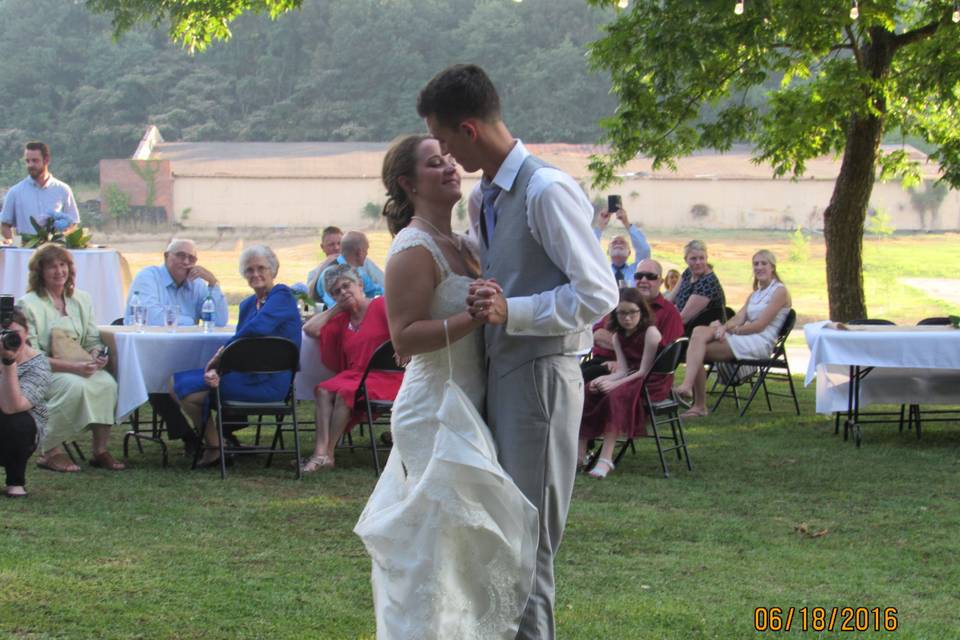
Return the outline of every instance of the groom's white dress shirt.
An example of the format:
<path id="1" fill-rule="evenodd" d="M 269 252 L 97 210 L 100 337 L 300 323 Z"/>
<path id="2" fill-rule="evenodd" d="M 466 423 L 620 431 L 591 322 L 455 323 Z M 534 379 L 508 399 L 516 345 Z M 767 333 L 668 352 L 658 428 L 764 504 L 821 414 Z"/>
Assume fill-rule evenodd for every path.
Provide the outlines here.
<path id="1" fill-rule="evenodd" d="M 579 332 L 590 326 L 618 303 L 618 289 L 606 258 L 592 231 L 593 207 L 581 188 L 570 176 L 556 169 L 545 167 L 535 172 L 527 187 L 527 223 L 534 238 L 557 267 L 566 274 L 571 281 L 552 290 L 528 296 L 508 298 L 507 334 L 512 335 L 556 336 Z M 530 154 L 518 139 L 492 181 L 505 192 L 510 190 L 525 159 Z M 479 183 L 471 193 L 468 203 L 471 235 L 485 251 L 479 227 L 482 196 Z M 591 344 L 580 345 L 575 354 L 591 349 Z M 604 282 L 609 286 L 596 286 Z"/>

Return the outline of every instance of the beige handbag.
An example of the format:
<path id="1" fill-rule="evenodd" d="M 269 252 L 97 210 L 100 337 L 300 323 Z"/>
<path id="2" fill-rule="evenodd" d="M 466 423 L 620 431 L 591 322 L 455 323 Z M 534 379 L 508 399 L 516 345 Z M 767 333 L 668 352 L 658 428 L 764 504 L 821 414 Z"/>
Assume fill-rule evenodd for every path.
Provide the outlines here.
<path id="1" fill-rule="evenodd" d="M 50 351 L 52 357 L 64 360 L 76 362 L 90 362 L 94 360 L 93 356 L 82 347 L 78 341 L 62 329 L 53 328 L 50 334 Z"/>

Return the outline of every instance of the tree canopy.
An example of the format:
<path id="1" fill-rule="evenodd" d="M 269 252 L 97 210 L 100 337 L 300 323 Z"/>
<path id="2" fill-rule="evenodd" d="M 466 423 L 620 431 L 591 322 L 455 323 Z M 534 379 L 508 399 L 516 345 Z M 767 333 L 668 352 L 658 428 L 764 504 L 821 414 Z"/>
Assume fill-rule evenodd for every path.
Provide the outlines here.
<path id="1" fill-rule="evenodd" d="M 677 158 L 703 148 L 728 150 L 734 142 L 749 141 L 756 147 L 756 161 L 771 163 L 775 175 L 802 175 L 807 161 L 823 154 L 843 154 L 841 169 L 825 219 L 828 286 L 833 319 L 865 317 L 861 256 L 863 225 L 875 176 L 904 179 L 907 186 L 916 182 L 918 171 L 902 149 L 885 155 L 878 146 L 886 133 L 916 137 L 934 147 L 931 157 L 940 164 L 944 181 L 960 187 L 960 57 L 960 27 L 952 21 L 955 4 L 952 0 L 907 1 L 895 0 L 744 0 L 742 14 L 734 13 L 734 0 L 635 0 L 605 28 L 605 35 L 591 46 L 591 63 L 610 74 L 619 103 L 614 115 L 601 122 L 611 152 L 591 162 L 598 185 L 615 180 L 615 169 L 641 153 L 653 158 L 655 165 L 672 165 Z M 596 7 L 613 7 L 616 0 L 587 0 Z M 766 88 L 766 100 L 755 100 L 757 88 Z"/>
<path id="2" fill-rule="evenodd" d="M 67 180 L 97 180 L 99 159 L 130 156 L 147 124 L 156 124 L 167 140 L 260 141 L 387 141 L 403 133 L 424 130 L 414 108 L 417 92 L 437 70 L 455 62 L 474 61 L 485 66 L 501 90 L 513 131 L 528 141 L 594 142 L 599 134 L 598 119 L 615 107 L 607 75 L 588 71 L 583 54 L 610 13 L 587 6 L 582 0 L 544 0 L 524 3 L 451 0 L 336 0 L 306 3 L 301 9 L 275 17 L 249 12 L 231 22 L 232 38 L 191 54 L 170 41 L 170 31 L 154 27 L 155 13 L 137 13 L 133 9 L 232 4 L 228 2 L 113 2 L 130 10 L 119 17 L 88 12 L 86 5 L 55 0 L 35 0 L 27 12 L 19 0 L 0 0 L 0 21 L 6 26 L 0 49 L 0 178 L 22 178 L 22 144 L 36 138 L 52 144 L 55 174 Z M 115 23 L 129 26 L 118 40 L 113 39 Z M 554 20 L 539 19 L 547 2 Z M 135 18 L 150 24 L 133 24 Z"/>

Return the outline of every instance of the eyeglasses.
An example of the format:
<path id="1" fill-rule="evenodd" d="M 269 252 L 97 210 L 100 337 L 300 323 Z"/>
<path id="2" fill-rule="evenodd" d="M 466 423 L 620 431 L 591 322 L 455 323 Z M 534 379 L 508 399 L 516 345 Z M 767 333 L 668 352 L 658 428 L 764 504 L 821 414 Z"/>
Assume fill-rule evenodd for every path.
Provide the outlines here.
<path id="1" fill-rule="evenodd" d="M 622 318 L 635 316 L 640 314 L 642 312 L 638 309 L 636 310 L 617 310 L 616 313 L 617 316 Z"/>
<path id="2" fill-rule="evenodd" d="M 635 279 L 638 280 L 645 279 L 649 281 L 655 281 L 659 279 L 660 275 L 655 273 L 647 272 L 635 272 Z"/>
<path id="3" fill-rule="evenodd" d="M 329 290 L 331 297 L 335 297 L 347 291 L 351 287 L 355 285 L 355 283 L 351 281 L 347 281 L 340 285 L 333 288 Z"/>
<path id="4" fill-rule="evenodd" d="M 244 270 L 244 275 L 248 277 L 257 274 L 261 274 L 266 273 L 271 271 L 270 267 L 262 265 L 257 265 L 259 266 L 249 267 Z"/>
<path id="5" fill-rule="evenodd" d="M 173 254 L 176 259 L 181 261 L 185 261 L 191 263 L 191 264 L 197 262 L 197 256 L 183 251 L 178 251 Z"/>

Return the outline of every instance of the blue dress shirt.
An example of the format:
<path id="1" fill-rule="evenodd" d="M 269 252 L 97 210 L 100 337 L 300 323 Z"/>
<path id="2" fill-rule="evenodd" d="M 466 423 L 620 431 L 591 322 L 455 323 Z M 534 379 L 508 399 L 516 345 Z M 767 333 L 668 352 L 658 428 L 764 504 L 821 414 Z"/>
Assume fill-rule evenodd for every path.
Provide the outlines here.
<path id="1" fill-rule="evenodd" d="M 627 287 L 633 287 L 635 282 L 635 273 L 639 262 L 651 257 L 651 248 L 642 231 L 636 225 L 632 224 L 628 227 L 628 231 L 633 247 L 633 253 L 636 259 L 631 263 L 625 262 L 620 270 Z M 600 240 L 602 233 L 601 229 L 594 227 L 594 233 L 598 241 Z M 618 269 L 611 262 L 611 268 L 616 278 Z"/>
<path id="2" fill-rule="evenodd" d="M 14 226 L 19 234 L 35 234 L 36 230 L 30 222 L 31 217 L 41 226 L 55 213 L 63 212 L 74 224 L 79 223 L 79 212 L 71 188 L 65 183 L 51 176 L 42 188 L 32 177 L 27 177 L 9 189 L 4 198 L 0 222 Z"/>
<path id="3" fill-rule="evenodd" d="M 164 306 L 169 305 L 179 305 L 179 325 L 196 325 L 200 317 L 203 303 L 209 293 L 215 305 L 214 324 L 220 328 L 228 323 L 228 305 L 219 286 L 209 287 L 205 281 L 199 278 L 185 281 L 178 287 L 165 265 L 147 267 L 140 271 L 135 278 L 130 288 L 124 318 L 124 324 L 129 325 L 133 323 L 130 307 L 130 300 L 135 292 L 139 293 L 141 304 L 147 308 L 147 326 L 164 326 Z"/>

